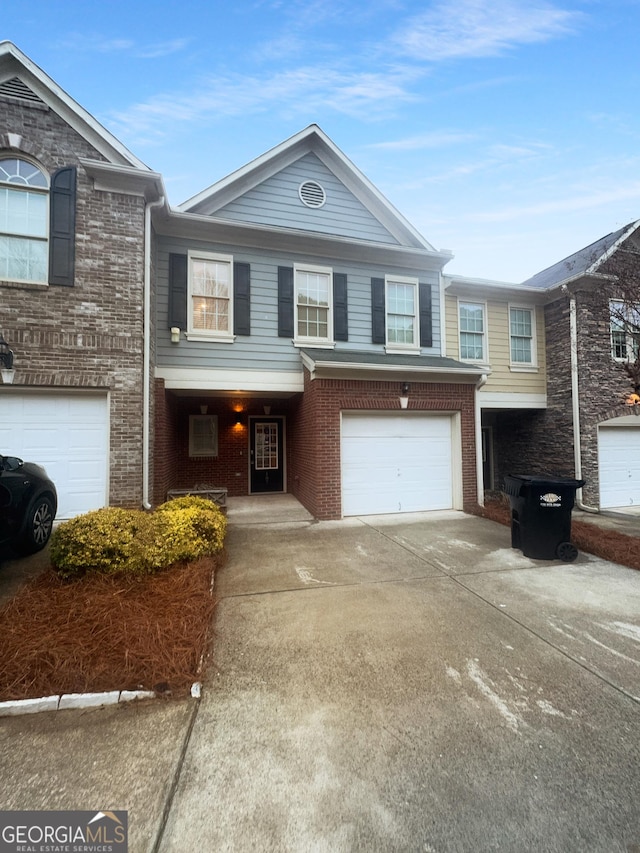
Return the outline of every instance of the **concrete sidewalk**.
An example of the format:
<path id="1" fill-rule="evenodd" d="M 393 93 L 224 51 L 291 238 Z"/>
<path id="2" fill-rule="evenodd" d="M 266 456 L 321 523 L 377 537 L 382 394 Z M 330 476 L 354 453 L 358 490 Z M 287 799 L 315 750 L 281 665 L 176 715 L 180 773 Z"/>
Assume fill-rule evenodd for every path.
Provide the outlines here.
<path id="1" fill-rule="evenodd" d="M 509 528 L 455 512 L 316 523 L 303 512 L 264 501 L 253 508 L 229 506 L 228 562 L 217 578 L 218 604 L 212 662 L 202 700 L 0 719 L 0 807 L 15 809 L 40 808 L 129 809 L 130 851 L 437 851 L 640 851 L 640 573 L 582 554 L 572 565 L 529 560 L 510 548 Z"/>

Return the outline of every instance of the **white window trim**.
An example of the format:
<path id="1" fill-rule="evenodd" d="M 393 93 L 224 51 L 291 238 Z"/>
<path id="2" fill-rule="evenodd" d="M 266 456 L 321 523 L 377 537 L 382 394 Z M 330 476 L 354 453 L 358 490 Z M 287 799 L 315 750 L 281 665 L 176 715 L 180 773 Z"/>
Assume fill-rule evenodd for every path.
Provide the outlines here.
<path id="1" fill-rule="evenodd" d="M 538 371 L 537 347 L 537 318 L 535 306 L 519 303 L 508 303 L 508 336 L 509 356 L 510 370 L 513 372 L 534 372 Z M 531 344 L 531 355 L 532 359 L 530 363 L 512 361 L 511 336 L 511 309 L 528 310 L 531 314 L 531 325 L 532 329 Z"/>
<path id="2" fill-rule="evenodd" d="M 198 341 L 228 343 L 233 343 L 236 337 L 233 333 L 234 323 L 234 277 L 233 256 L 224 254 L 202 251 L 188 250 L 187 279 L 187 324 L 186 339 L 192 341 Z M 193 324 L 192 301 L 193 297 L 192 286 L 193 279 L 192 274 L 192 263 L 195 260 L 215 261 L 228 263 L 230 268 L 229 291 L 229 332 L 211 331 L 210 332 L 200 329 L 195 329 Z"/>
<path id="3" fill-rule="evenodd" d="M 626 364 L 633 360 L 633 349 L 634 341 L 633 336 L 625 327 L 625 339 L 627 355 L 623 357 L 617 357 L 615 354 L 615 348 L 613 336 L 614 331 L 612 322 L 611 311 L 612 306 L 616 305 L 625 308 L 625 301 L 621 299 L 609 299 L 609 329 L 611 352 L 611 356 L 614 361 L 621 364 Z"/>
<path id="4" fill-rule="evenodd" d="M 310 264 L 295 264 L 293 272 L 294 286 L 294 337 L 293 342 L 295 346 L 300 346 L 320 348 L 335 348 L 333 316 L 333 271 L 332 267 L 326 267 Z M 327 337 L 306 337 L 298 334 L 298 296 L 297 277 L 299 272 L 308 272 L 328 275 L 328 292 Z"/>
<path id="5" fill-rule="evenodd" d="M 420 316 L 419 293 L 419 282 L 418 278 L 398 275 L 385 275 L 385 351 L 391 353 L 420 354 Z M 403 284 L 408 284 L 414 286 L 415 298 L 414 303 L 415 307 L 413 329 L 414 344 L 405 344 L 388 341 L 388 324 L 387 320 L 389 313 L 389 306 L 388 291 L 389 285 L 394 283 Z"/>
<path id="6" fill-rule="evenodd" d="M 218 419 L 217 415 L 189 415 L 189 458 L 201 458 L 205 457 L 209 458 L 218 457 L 219 436 L 218 429 Z M 197 450 L 194 446 L 194 426 L 196 422 L 201 422 L 205 420 L 213 421 L 214 437 L 213 447 L 207 450 Z"/>
<path id="7" fill-rule="evenodd" d="M 458 351 L 458 356 L 460 361 L 481 365 L 485 365 L 489 364 L 488 318 L 487 305 L 486 301 L 475 299 L 462 298 L 458 297 L 457 302 Z M 478 305 L 482 307 L 483 313 L 483 328 L 482 339 L 483 357 L 480 359 L 475 359 L 463 358 L 461 351 L 461 335 L 462 333 L 460 321 L 460 305 Z"/>
<path id="8" fill-rule="evenodd" d="M 35 237 L 23 234 L 3 232 L 3 236 L 36 241 L 46 245 L 46 257 L 45 280 L 9 278 L 0 275 L 0 282 L 6 282 L 37 287 L 48 287 L 49 260 L 50 254 L 50 219 L 51 177 L 47 170 L 33 158 L 26 155 L 21 151 L 15 153 L 9 151 L 2 159 L 19 160 L 28 163 L 41 172 L 47 183 L 47 187 L 38 187 L 7 182 L 2 182 L 0 186 L 46 196 L 47 201 L 46 208 L 45 225 L 46 235 L 42 237 Z"/>

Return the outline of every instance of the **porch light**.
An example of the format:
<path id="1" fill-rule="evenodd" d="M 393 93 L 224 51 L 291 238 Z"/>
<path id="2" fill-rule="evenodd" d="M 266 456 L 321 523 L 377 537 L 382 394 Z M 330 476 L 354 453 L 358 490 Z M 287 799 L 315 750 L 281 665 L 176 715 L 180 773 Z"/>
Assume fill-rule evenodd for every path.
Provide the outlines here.
<path id="1" fill-rule="evenodd" d="M 0 333 L 0 371 L 2 378 L 4 384 L 12 384 L 15 376 L 15 371 L 13 367 L 14 359 L 14 355 L 12 351 L 9 347 L 3 336 Z"/>
<path id="2" fill-rule="evenodd" d="M 408 395 L 410 387 L 408 383 L 403 383 L 401 390 L 400 405 L 402 409 L 406 409 L 408 405 Z"/>
<path id="3" fill-rule="evenodd" d="M 171 333 L 171 343 L 176 344 L 180 342 L 180 331 L 181 331 L 179 327 L 171 327 L 170 331 Z"/>
<path id="4" fill-rule="evenodd" d="M 243 424 L 243 420 L 242 413 L 243 412 L 239 411 L 235 413 L 235 426 L 242 426 Z"/>

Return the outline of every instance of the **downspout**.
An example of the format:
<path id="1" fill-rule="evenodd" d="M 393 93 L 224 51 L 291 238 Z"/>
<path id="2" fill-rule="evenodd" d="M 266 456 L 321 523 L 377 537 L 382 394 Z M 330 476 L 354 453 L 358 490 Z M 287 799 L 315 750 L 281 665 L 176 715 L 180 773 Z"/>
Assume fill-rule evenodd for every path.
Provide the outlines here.
<path id="1" fill-rule="evenodd" d="M 143 350 L 143 490 L 142 506 L 146 510 L 151 510 L 149 477 L 150 465 L 150 398 L 151 342 L 151 209 L 165 203 L 162 195 L 157 201 L 146 203 L 145 208 L 144 265 L 144 326 L 143 337 L 144 341 Z"/>
<path id="2" fill-rule="evenodd" d="M 575 296 L 570 293 L 565 283 L 561 288 L 564 294 L 569 297 L 570 328 L 571 393 L 572 407 L 574 457 L 575 479 L 582 480 L 581 443 L 579 395 L 578 353 L 577 334 L 577 313 Z M 599 513 L 598 509 L 584 504 L 582 500 L 582 487 L 576 489 L 576 498 L 575 502 L 578 508 L 584 511 L 592 513 Z"/>
<path id="3" fill-rule="evenodd" d="M 479 392 L 482 387 L 486 384 L 488 378 L 487 374 L 482 374 L 476 383 L 475 394 L 475 398 L 476 458 L 477 496 L 477 501 L 480 506 L 484 506 L 484 488 L 482 450 L 482 441 L 481 408 Z"/>

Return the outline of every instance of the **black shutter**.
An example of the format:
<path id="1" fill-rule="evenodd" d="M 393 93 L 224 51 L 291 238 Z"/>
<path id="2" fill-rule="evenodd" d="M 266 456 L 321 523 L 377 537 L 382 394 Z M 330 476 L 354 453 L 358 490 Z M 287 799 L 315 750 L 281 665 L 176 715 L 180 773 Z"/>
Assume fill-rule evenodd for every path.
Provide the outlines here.
<path id="1" fill-rule="evenodd" d="M 278 267 L 278 336 L 294 338 L 294 291 L 293 268 L 285 267 Z"/>
<path id="2" fill-rule="evenodd" d="M 239 335 L 250 335 L 250 265 L 246 263 L 234 262 L 234 334 Z"/>
<path id="3" fill-rule="evenodd" d="M 429 283 L 419 283 L 419 300 L 420 310 L 419 314 L 420 328 L 420 347 L 431 347 L 433 343 L 432 332 L 432 313 L 431 286 Z"/>
<path id="4" fill-rule="evenodd" d="M 50 192 L 50 227 L 49 250 L 49 283 L 53 285 L 74 286 L 75 248 L 76 174 L 76 167 L 64 167 L 55 172 L 52 177 Z"/>
<path id="5" fill-rule="evenodd" d="M 371 278 L 371 285 L 372 317 L 372 342 L 378 344 L 386 344 L 386 339 L 385 295 L 385 280 L 382 278 Z"/>
<path id="6" fill-rule="evenodd" d="M 333 278 L 333 306 L 334 328 L 334 340 L 339 341 L 348 341 L 348 307 L 347 284 L 347 275 L 342 273 L 334 273 Z"/>
<path id="7" fill-rule="evenodd" d="M 177 327 L 183 330 L 187 328 L 187 255 L 170 253 L 169 258 L 169 293 L 168 316 L 168 328 Z"/>

